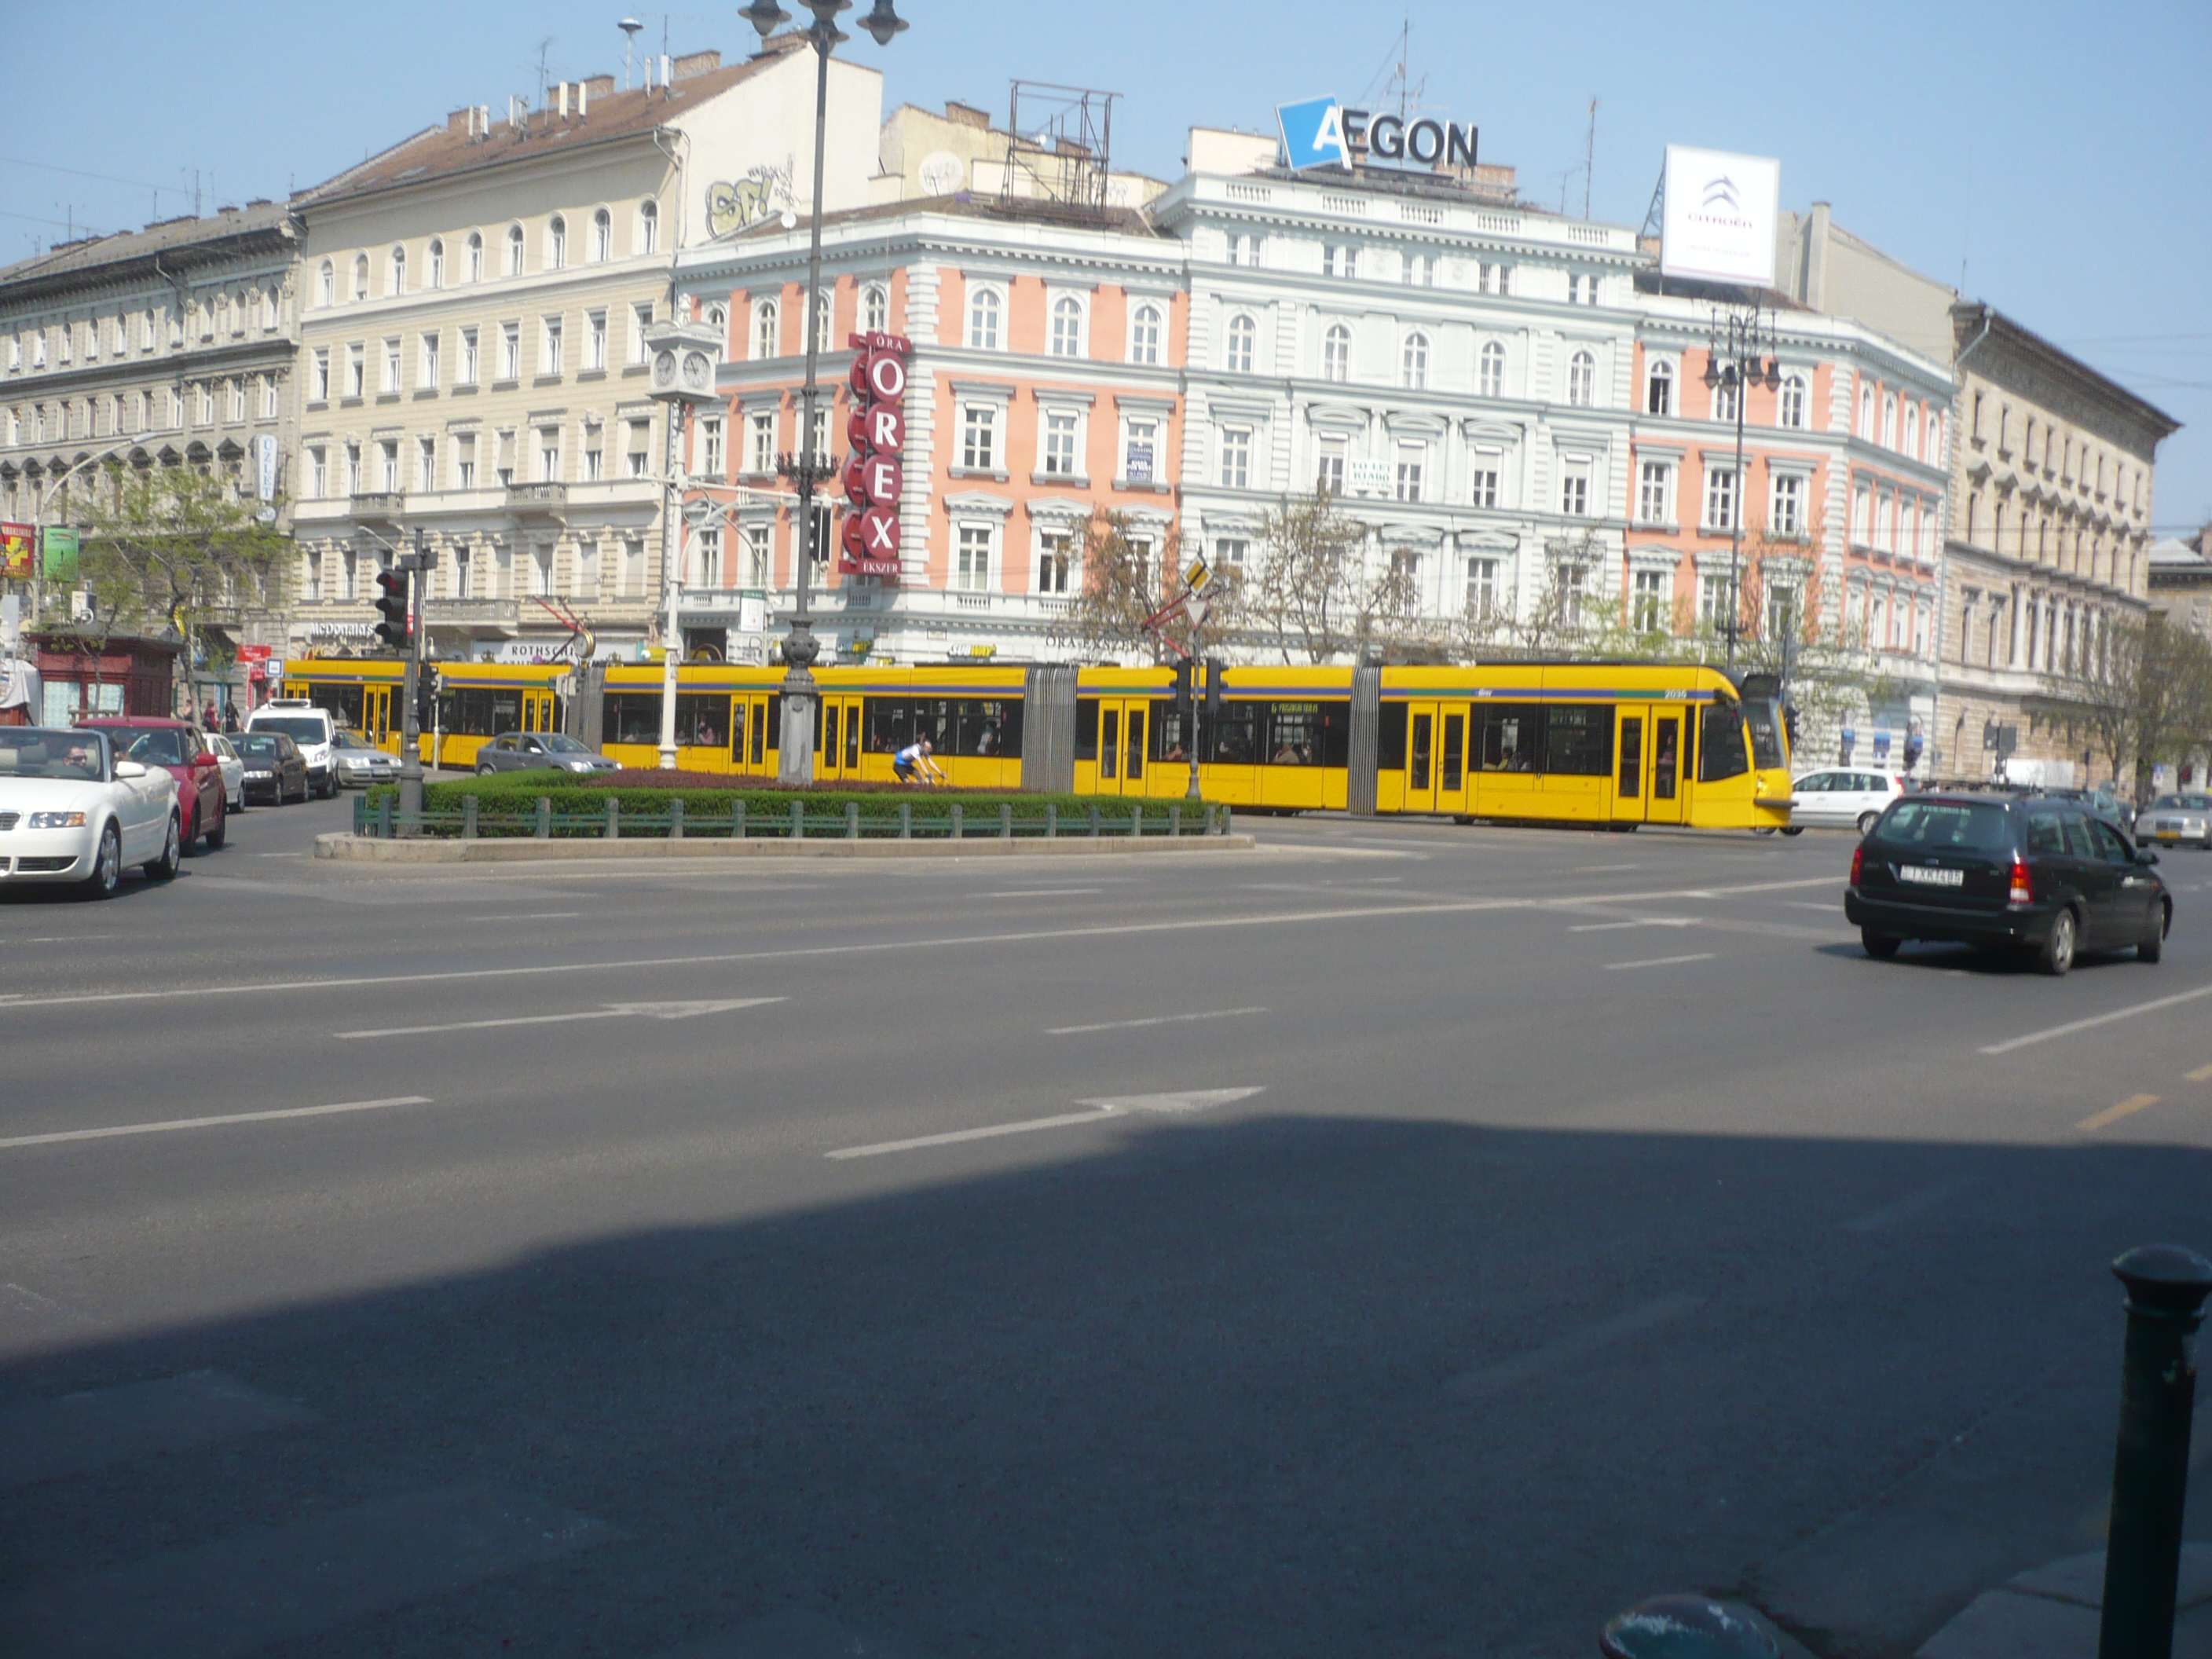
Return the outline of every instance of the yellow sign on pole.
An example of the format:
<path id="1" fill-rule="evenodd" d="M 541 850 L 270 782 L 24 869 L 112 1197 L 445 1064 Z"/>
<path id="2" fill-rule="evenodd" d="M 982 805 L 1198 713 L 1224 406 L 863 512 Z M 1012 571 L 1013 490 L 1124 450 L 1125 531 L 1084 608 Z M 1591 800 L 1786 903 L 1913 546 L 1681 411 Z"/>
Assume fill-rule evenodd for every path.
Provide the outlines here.
<path id="1" fill-rule="evenodd" d="M 1188 587 L 1193 592 L 1203 592 L 1211 581 L 1211 570 L 1202 557 L 1194 557 L 1184 573 Z"/>

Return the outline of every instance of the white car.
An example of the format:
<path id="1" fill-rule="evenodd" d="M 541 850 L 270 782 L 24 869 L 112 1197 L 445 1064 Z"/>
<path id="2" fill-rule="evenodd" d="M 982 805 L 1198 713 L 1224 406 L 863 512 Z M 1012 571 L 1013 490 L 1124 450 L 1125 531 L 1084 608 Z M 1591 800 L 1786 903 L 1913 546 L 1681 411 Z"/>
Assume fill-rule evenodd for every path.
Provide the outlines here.
<path id="1" fill-rule="evenodd" d="M 166 768 L 117 759 L 106 732 L 33 727 L 0 727 L 0 887 L 21 882 L 81 883 L 89 896 L 106 898 L 118 889 L 125 866 L 141 863 L 150 879 L 167 879 L 176 875 L 183 848 L 176 780 Z"/>
<path id="2" fill-rule="evenodd" d="M 337 757 L 337 726 L 332 714 L 306 699 L 276 698 L 253 710 L 246 720 L 246 731 L 276 731 L 292 738 L 307 766 L 309 793 L 335 799 L 341 787 Z"/>
<path id="3" fill-rule="evenodd" d="M 245 766 L 242 758 L 223 734 L 210 732 L 204 734 L 206 748 L 216 756 L 223 781 L 226 798 L 226 813 L 245 811 L 244 791 Z"/>
<path id="4" fill-rule="evenodd" d="M 1906 781 L 1902 775 L 1844 769 L 1811 772 L 1793 781 L 1790 834 L 1808 826 L 1851 828 L 1864 836 L 1890 804 L 1906 792 Z"/>

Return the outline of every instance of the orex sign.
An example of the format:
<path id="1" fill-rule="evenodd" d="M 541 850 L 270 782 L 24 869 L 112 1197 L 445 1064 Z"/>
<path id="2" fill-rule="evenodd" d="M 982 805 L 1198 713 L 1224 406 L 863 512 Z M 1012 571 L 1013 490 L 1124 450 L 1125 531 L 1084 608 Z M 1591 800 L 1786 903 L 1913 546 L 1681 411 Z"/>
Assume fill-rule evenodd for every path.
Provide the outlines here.
<path id="1" fill-rule="evenodd" d="M 1294 170 L 1324 165 L 1350 166 L 1356 154 L 1375 159 L 1429 167 L 1440 161 L 1474 167 L 1477 158 L 1478 129 L 1474 125 L 1444 122 L 1425 117 L 1408 119 L 1395 114 L 1344 108 L 1336 100 L 1323 98 L 1278 106 L 1279 125 L 1287 163 Z"/>

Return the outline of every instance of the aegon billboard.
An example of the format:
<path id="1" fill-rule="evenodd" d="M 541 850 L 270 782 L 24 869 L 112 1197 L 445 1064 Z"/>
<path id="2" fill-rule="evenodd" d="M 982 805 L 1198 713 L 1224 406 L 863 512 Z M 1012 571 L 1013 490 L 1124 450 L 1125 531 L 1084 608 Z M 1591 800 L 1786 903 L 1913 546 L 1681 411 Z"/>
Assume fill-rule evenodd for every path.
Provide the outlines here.
<path id="1" fill-rule="evenodd" d="M 1778 160 L 1668 145 L 1664 162 L 1661 274 L 1769 288 L 1774 283 L 1779 166 Z"/>
<path id="2" fill-rule="evenodd" d="M 1430 167 L 1439 161 L 1473 167 L 1476 164 L 1478 130 L 1474 125 L 1443 122 L 1426 117 L 1408 119 L 1395 114 L 1344 108 L 1335 100 L 1324 98 L 1279 106 L 1279 125 L 1288 166 L 1295 170 L 1322 165 L 1351 166 L 1353 155 L 1364 152 L 1370 159 Z"/>

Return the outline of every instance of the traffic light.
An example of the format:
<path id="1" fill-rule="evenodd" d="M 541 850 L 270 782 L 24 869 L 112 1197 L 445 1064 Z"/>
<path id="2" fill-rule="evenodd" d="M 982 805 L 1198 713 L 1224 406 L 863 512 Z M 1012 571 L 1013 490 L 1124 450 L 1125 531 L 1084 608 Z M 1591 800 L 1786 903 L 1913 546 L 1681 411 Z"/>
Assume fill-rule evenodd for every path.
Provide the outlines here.
<path id="1" fill-rule="evenodd" d="M 1186 658 L 1176 664 L 1174 669 L 1172 710 L 1179 719 L 1187 721 L 1194 710 L 1194 663 Z"/>
<path id="2" fill-rule="evenodd" d="M 404 570 L 390 569 L 380 572 L 375 579 L 378 594 L 374 605 L 381 619 L 374 629 L 376 639 L 397 651 L 408 651 L 410 643 L 409 576 Z"/>
<path id="3" fill-rule="evenodd" d="M 1206 663 L 1206 688 L 1205 691 L 1206 717 L 1209 724 L 1218 720 L 1223 712 L 1225 688 L 1224 665 L 1219 659 L 1209 659 Z"/>

